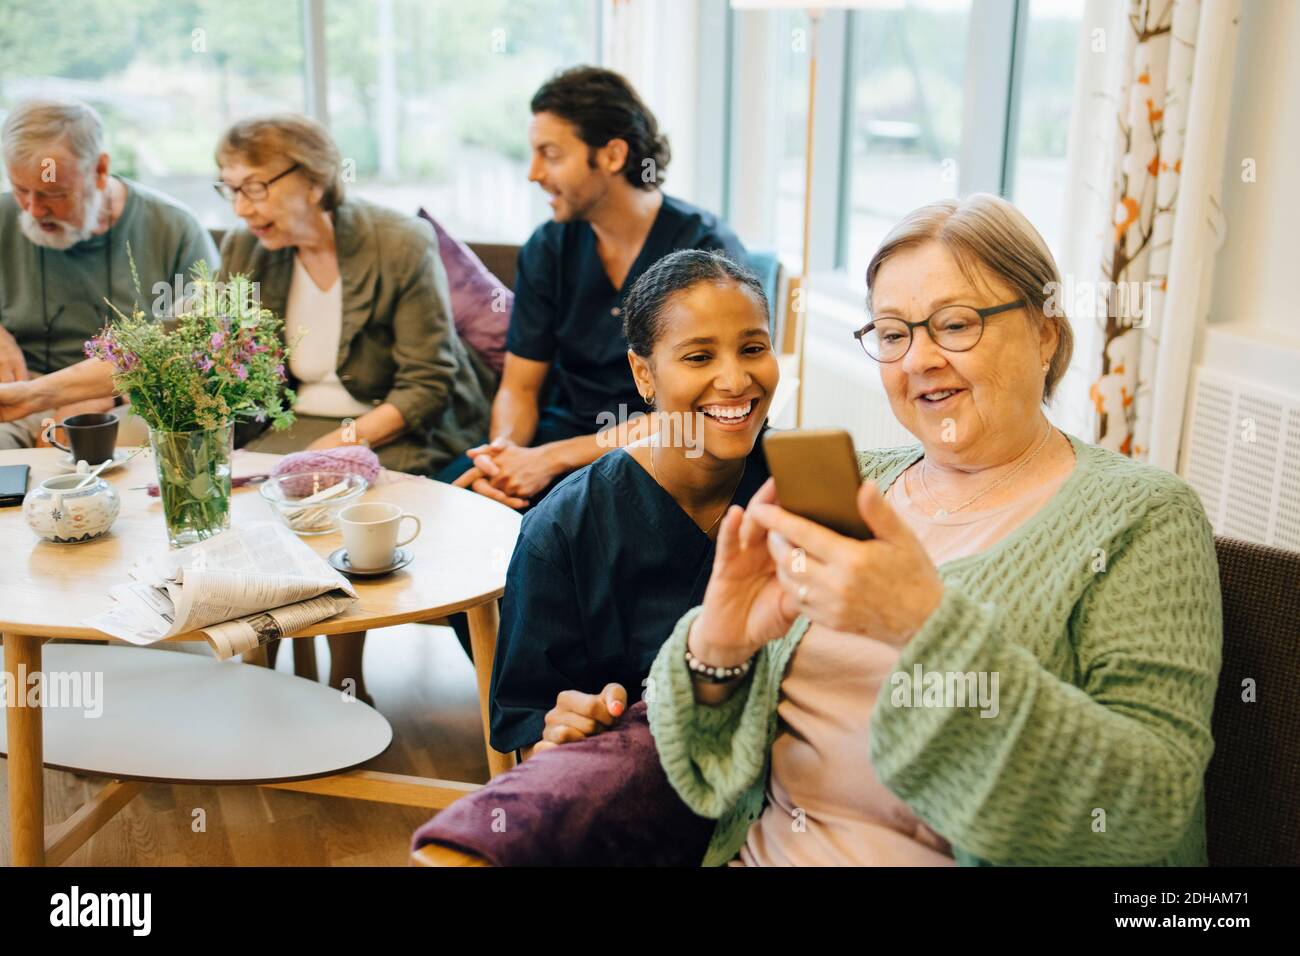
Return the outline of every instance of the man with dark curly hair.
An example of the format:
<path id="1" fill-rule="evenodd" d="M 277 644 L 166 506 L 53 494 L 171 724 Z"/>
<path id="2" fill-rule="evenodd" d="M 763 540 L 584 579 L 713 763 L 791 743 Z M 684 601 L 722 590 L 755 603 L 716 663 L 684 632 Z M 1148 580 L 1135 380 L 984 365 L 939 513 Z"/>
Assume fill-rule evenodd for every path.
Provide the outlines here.
<path id="1" fill-rule="evenodd" d="M 743 264 L 745 252 L 738 239 L 716 216 L 663 193 L 661 187 L 670 158 L 669 145 L 650 110 L 623 76 L 597 67 L 578 67 L 559 73 L 541 86 L 531 101 L 529 178 L 549 194 L 552 220 L 539 227 L 519 253 L 515 294 L 501 383 L 493 404 L 488 444 L 472 448 L 439 476 L 519 509 L 535 504 L 559 479 L 627 440 L 627 430 L 615 428 L 597 436 L 603 426 L 647 409 L 630 374 L 622 316 L 624 295 L 638 277 L 665 255 L 682 248 L 721 251 Z"/>

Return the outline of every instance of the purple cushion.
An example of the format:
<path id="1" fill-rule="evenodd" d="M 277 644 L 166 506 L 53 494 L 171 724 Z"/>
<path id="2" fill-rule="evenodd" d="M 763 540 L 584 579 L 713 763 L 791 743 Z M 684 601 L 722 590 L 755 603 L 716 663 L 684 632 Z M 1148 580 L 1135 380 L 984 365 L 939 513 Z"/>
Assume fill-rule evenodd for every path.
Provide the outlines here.
<path id="1" fill-rule="evenodd" d="M 617 727 L 585 740 L 546 750 L 438 813 L 415 834 L 413 848 L 435 843 L 480 856 L 496 866 L 617 865 L 699 866 L 716 823 L 693 813 L 680 799 L 664 776 L 646 717 L 645 702 L 636 703 Z"/>
<path id="2" fill-rule="evenodd" d="M 501 373 L 504 363 L 507 330 L 514 298 L 513 292 L 488 270 L 470 248 L 450 234 L 422 207 L 417 214 L 432 224 L 437 235 L 440 255 L 448 277 L 453 319 L 459 336 L 475 349 L 497 374 Z"/>

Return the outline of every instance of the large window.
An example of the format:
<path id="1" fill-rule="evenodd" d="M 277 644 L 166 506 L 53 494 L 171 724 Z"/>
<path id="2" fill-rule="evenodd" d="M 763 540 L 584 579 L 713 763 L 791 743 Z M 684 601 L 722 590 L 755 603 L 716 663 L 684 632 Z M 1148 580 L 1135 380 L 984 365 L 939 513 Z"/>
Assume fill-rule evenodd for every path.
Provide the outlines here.
<path id="1" fill-rule="evenodd" d="M 807 135 L 808 65 L 811 38 L 809 16 L 801 11 L 781 11 L 772 15 L 777 24 L 772 49 L 779 101 L 777 108 L 778 123 L 775 132 L 778 153 L 775 174 L 777 189 L 775 216 L 776 246 L 779 253 L 793 261 L 802 255 L 803 229 L 803 211 L 806 171 L 805 162 Z"/>
<path id="2" fill-rule="evenodd" d="M 1085 0 L 863 0 L 847 10 L 832 6 L 822 10 L 818 54 L 810 264 L 813 272 L 846 271 L 855 284 L 884 235 L 906 212 L 933 200 L 988 190 L 1009 197 L 1021 207 L 1056 251 L 1063 232 L 1067 149 L 1079 31 Z M 795 267 L 801 254 L 808 56 L 799 41 L 808 24 L 807 13 L 774 10 L 738 12 L 732 16 L 731 173 L 733 184 L 725 211 L 749 243 L 776 248 Z"/>
<path id="3" fill-rule="evenodd" d="M 330 124 L 342 152 L 355 169 L 358 193 L 394 208 L 412 210 L 425 206 L 457 234 L 482 240 L 521 241 L 548 212 L 538 186 L 527 182 L 529 101 L 537 86 L 558 68 L 597 60 L 597 0 L 332 0 L 326 6 L 326 54 Z"/>
<path id="4" fill-rule="evenodd" d="M 526 181 L 528 102 L 534 89 L 557 68 L 599 59 L 597 0 L 156 0 L 0 0 L 0 118 L 19 99 L 37 95 L 71 95 L 93 104 L 105 118 L 114 170 L 170 194 L 193 209 L 207 226 L 226 227 L 236 222 L 231 208 L 212 191 L 215 141 L 233 120 L 257 113 L 306 110 L 308 102 L 319 104 L 346 160 L 345 173 L 359 194 L 412 214 L 421 204 L 467 238 L 521 241 L 548 212 L 538 190 Z M 308 71 L 308 36 L 324 35 L 323 70 Z"/>
<path id="5" fill-rule="evenodd" d="M 859 274 L 889 229 L 909 210 L 935 199 L 957 196 L 962 137 L 970 0 L 914 0 L 903 7 L 855 11 L 852 17 L 849 142 L 849 204 L 847 268 Z"/>
<path id="6" fill-rule="evenodd" d="M 4 0 L 0 5 L 0 113 L 6 113 L 17 100 L 36 95 L 63 95 L 81 98 L 97 108 L 104 118 L 114 170 L 170 194 L 191 207 L 209 226 L 229 223 L 234 217 L 210 187 L 214 177 L 213 151 L 220 131 L 236 117 L 257 112 L 303 108 L 304 98 L 301 4 L 238 0 Z"/>
<path id="7" fill-rule="evenodd" d="M 1068 138 L 1074 90 L 1076 62 L 1084 0 L 1029 0 L 1024 76 L 1020 102 L 1012 197 L 1042 234 L 1058 257 L 1064 228 L 1064 186 L 1066 179 Z"/>

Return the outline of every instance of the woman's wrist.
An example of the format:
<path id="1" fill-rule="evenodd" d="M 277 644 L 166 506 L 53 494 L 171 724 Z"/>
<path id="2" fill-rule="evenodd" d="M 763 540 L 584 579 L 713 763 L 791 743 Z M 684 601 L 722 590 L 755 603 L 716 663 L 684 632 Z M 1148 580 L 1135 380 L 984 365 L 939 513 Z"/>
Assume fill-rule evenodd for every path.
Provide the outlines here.
<path id="1" fill-rule="evenodd" d="M 686 650 L 694 659 L 706 667 L 727 669 L 741 667 L 753 658 L 755 652 L 733 647 L 712 645 L 707 638 L 707 625 L 702 629 L 700 622 L 706 617 L 702 612 L 691 624 L 686 643 Z"/>
<path id="2" fill-rule="evenodd" d="M 753 656 L 738 666 L 718 666 L 712 665 L 694 656 L 688 646 L 685 652 L 684 659 L 693 679 L 700 682 L 711 684 L 728 684 L 744 678 L 749 672 L 752 666 Z"/>

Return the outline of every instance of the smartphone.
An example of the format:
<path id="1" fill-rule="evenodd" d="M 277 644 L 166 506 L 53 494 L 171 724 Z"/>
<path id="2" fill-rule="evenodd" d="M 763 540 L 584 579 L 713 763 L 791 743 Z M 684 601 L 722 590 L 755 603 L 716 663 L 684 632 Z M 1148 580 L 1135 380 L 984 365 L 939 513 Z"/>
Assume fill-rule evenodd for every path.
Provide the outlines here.
<path id="1" fill-rule="evenodd" d="M 0 507 L 13 506 L 22 504 L 28 486 L 29 466 L 24 464 L 0 466 Z"/>
<path id="2" fill-rule="evenodd" d="M 860 540 L 874 537 L 857 510 L 857 494 L 861 483 L 856 454 L 850 434 L 843 430 L 768 430 L 762 442 L 770 473 L 775 480 L 777 495 L 781 507 L 842 534 Z"/>

